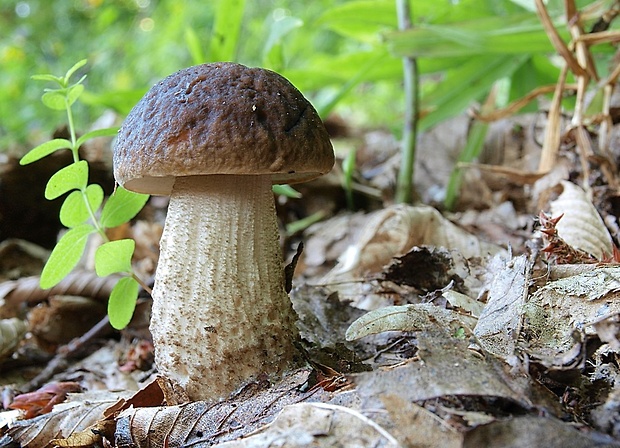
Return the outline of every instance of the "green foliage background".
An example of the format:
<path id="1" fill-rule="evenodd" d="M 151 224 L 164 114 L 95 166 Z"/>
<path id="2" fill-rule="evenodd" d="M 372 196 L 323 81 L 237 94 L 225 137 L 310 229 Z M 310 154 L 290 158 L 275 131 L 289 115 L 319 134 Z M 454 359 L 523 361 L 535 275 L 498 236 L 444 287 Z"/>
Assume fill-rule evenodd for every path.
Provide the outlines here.
<path id="1" fill-rule="evenodd" d="M 0 0 L 0 110 L 0 141 L 4 150 L 47 138 L 51 124 L 58 121 L 40 102 L 40 86 L 30 80 L 30 75 L 38 73 L 62 73 L 76 61 L 85 58 L 89 59 L 87 89 L 91 94 L 83 100 L 97 106 L 92 114 L 86 113 L 90 107 L 75 112 L 81 121 L 77 128 L 82 129 L 108 106 L 124 115 L 154 82 L 182 67 L 211 60 L 209 50 L 218 2 L 180 2 L 172 0 L 74 0 L 60 1 L 38 0 L 18 1 Z M 343 41 L 332 32 L 309 33 L 313 21 L 327 8 L 336 3 L 332 0 L 317 0 L 310 2 L 260 0 L 247 2 L 241 25 L 241 38 L 233 57 L 237 61 L 252 65 L 262 65 L 268 56 L 263 54 L 274 22 L 303 14 L 305 33 L 298 33 L 287 41 L 286 55 L 287 63 L 297 64 L 316 52 L 338 52 L 343 50 Z M 192 55 L 192 45 L 197 46 L 201 53 Z M 205 60 L 195 60 L 200 54 Z"/>
<path id="2" fill-rule="evenodd" d="M 535 12 L 533 0 L 411 0 L 415 30 L 407 33 L 398 33 L 394 0 L 279 0 L 184 2 L 169 0 L 28 0 L 18 1 L 0 0 L 0 150 L 22 151 L 48 138 L 56 119 L 41 104 L 39 87 L 29 79 L 35 73 L 61 73 L 82 57 L 89 59 L 87 92 L 82 99 L 87 105 L 76 111 L 78 129 L 85 129 L 105 108 L 113 108 L 123 117 L 154 82 L 185 66 L 213 60 L 230 59 L 250 65 L 259 65 L 280 71 L 310 97 L 321 113 L 326 114 L 337 104 L 351 122 L 386 127 L 399 134 L 403 105 L 401 56 L 417 56 L 422 79 L 422 110 L 425 115 L 420 125 L 425 128 L 463 111 L 474 101 L 481 101 L 497 79 L 505 79 L 503 102 L 517 98 L 538 85 L 555 83 L 559 64 L 550 57 L 554 52 Z M 548 0 L 547 7 L 563 31 L 563 0 Z M 579 7 L 596 5 L 602 12 L 613 0 L 578 0 Z M 221 45 L 218 29 L 233 47 Z M 611 56 L 614 49 L 608 46 L 601 50 Z"/>

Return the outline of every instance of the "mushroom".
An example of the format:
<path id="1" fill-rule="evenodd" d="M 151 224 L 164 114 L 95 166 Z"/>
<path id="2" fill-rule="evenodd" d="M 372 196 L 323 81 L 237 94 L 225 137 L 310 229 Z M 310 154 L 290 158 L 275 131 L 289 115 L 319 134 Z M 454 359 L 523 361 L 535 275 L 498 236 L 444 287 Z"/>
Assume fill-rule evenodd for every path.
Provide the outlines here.
<path id="1" fill-rule="evenodd" d="M 326 130 L 314 108 L 290 82 L 275 72 L 233 63 L 214 63 L 191 67 L 172 74 L 154 86 L 129 113 L 120 130 L 114 146 L 114 173 L 117 183 L 130 191 L 170 196 L 153 291 L 153 306 L 150 327 L 155 348 L 155 360 L 159 373 L 184 389 L 192 400 L 221 399 L 261 375 L 282 375 L 297 359 L 295 314 L 285 289 L 284 273 L 272 184 L 307 181 L 330 171 L 334 162 L 333 149 Z"/>

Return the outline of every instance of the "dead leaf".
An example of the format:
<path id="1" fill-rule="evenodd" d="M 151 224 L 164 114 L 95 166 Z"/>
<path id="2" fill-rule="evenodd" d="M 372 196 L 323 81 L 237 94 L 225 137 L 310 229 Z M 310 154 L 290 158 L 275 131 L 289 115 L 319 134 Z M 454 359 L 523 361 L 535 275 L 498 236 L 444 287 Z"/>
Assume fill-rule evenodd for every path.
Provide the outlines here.
<path id="1" fill-rule="evenodd" d="M 446 396 L 459 395 L 489 397 L 501 397 L 517 404 L 524 408 L 529 408 L 533 405 L 528 395 L 528 380 L 518 376 L 510 374 L 508 366 L 491 355 L 482 356 L 469 348 L 469 342 L 465 340 L 427 337 L 420 334 L 422 338 L 419 348 L 420 361 L 411 361 L 403 365 L 388 369 L 382 368 L 371 372 L 352 375 L 352 379 L 363 402 L 363 408 L 373 409 L 382 408 L 381 399 L 386 395 L 396 395 L 409 402 L 420 402 Z"/>
<path id="2" fill-rule="evenodd" d="M 573 248 L 581 250 L 600 260 L 613 255 L 613 245 L 610 234 L 598 212 L 583 190 L 571 182 L 562 181 L 563 193 L 550 204 L 552 217 L 556 218 L 562 216 L 555 226 L 560 237 Z"/>
<path id="3" fill-rule="evenodd" d="M 483 310 L 473 331 L 481 345 L 484 349 L 498 356 L 505 358 L 513 355 L 520 332 L 523 306 L 527 296 L 532 267 L 531 263 L 524 255 L 508 260 L 498 256 L 494 258 L 495 268 L 495 274 L 489 288 L 487 303 Z"/>
<path id="4" fill-rule="evenodd" d="M 324 282 L 337 281 L 342 279 L 343 274 L 348 274 L 346 278 L 358 278 L 367 272 L 378 272 L 395 256 L 402 255 L 408 252 L 415 246 L 426 245 L 458 250 L 465 258 L 478 257 L 484 257 L 490 254 L 494 254 L 502 250 L 498 246 L 483 242 L 458 227 L 443 217 L 436 209 L 426 206 L 417 206 L 395 205 L 384 209 L 371 215 L 357 243 L 349 247 L 340 258 L 338 266 L 328 275 Z"/>
<path id="5" fill-rule="evenodd" d="M 472 257 L 485 258 L 489 255 L 504 251 L 500 247 L 486 243 L 463 230 L 443 217 L 436 209 L 426 206 L 408 206 L 403 204 L 386 208 L 367 217 L 367 223 L 362 230 L 356 243 L 349 246 L 342 254 L 337 265 L 320 280 L 319 284 L 334 292 L 338 292 L 341 300 L 348 300 L 356 307 L 369 310 L 393 304 L 383 292 L 374 290 L 373 285 L 364 280 L 373 277 L 381 281 L 380 273 L 394 258 L 408 254 L 414 256 L 420 254 L 410 253 L 415 246 L 429 246 L 448 249 L 451 255 L 452 271 L 450 275 L 457 273 L 463 265 L 455 261 L 457 257 L 453 253 L 464 259 Z M 443 288 L 449 280 L 438 287 Z"/>
<path id="6" fill-rule="evenodd" d="M 191 402 L 174 406 L 124 409 L 116 419 L 116 444 L 120 446 L 145 447 L 184 446 L 207 446 L 244 436 L 271 421 L 284 406 L 304 400 L 327 400 L 330 395 L 320 389 L 301 392 L 302 387 L 308 380 L 310 372 L 306 370 L 300 370 L 283 379 L 280 383 L 268 389 L 261 384 L 250 384 L 235 397 L 227 401 L 213 403 L 203 402 Z"/>
<path id="7" fill-rule="evenodd" d="M 594 324 L 605 318 L 620 314 L 620 266 L 601 266 L 594 270 L 570 277 L 551 282 L 537 290 L 527 301 L 524 308 L 525 322 L 523 329 L 528 341 L 528 352 L 542 358 L 553 358 L 572 349 L 575 343 L 573 332 L 579 330 L 591 335 L 595 332 Z"/>
<path id="8" fill-rule="evenodd" d="M 462 446 L 463 435 L 437 416 L 423 407 L 405 400 L 400 395 L 384 395 L 380 399 L 396 425 L 391 431 L 404 446 L 430 448 L 458 448 Z"/>
<path id="9" fill-rule="evenodd" d="M 107 419 L 118 416 L 123 410 L 131 408 L 150 407 L 162 406 L 164 399 L 164 395 L 159 382 L 156 380 L 149 383 L 136 392 L 129 398 L 122 398 L 104 411 L 103 416 Z"/>
<path id="10" fill-rule="evenodd" d="M 58 383 L 50 383 L 33 392 L 17 395 L 9 406 L 10 409 L 19 409 L 25 411 L 24 418 L 28 419 L 51 412 L 54 406 L 65 401 L 69 393 L 81 392 L 81 387 L 78 383 L 72 382 L 62 382 Z"/>
<path id="11" fill-rule="evenodd" d="M 0 317 L 14 317 L 22 304 L 34 305 L 54 295 L 72 295 L 92 298 L 99 301 L 106 302 L 112 289 L 121 277 L 114 275 L 99 278 L 94 272 L 77 270 L 70 273 L 56 286 L 47 290 L 42 290 L 39 285 L 39 277 L 27 277 L 14 281 L 0 282 Z"/>
<path id="12" fill-rule="evenodd" d="M 617 353 L 620 353 L 620 314 L 616 314 L 604 318 L 592 324 L 597 335 L 601 340 L 603 342 L 609 344 L 611 350 Z"/>
<path id="13" fill-rule="evenodd" d="M 95 428 L 91 427 L 83 431 L 76 432 L 65 438 L 51 440 L 50 442 L 54 447 L 73 448 L 89 448 L 100 445 L 102 439 L 101 434 L 103 431 L 103 427 Z M 108 422 L 108 427 L 112 422 Z"/>
<path id="14" fill-rule="evenodd" d="M 617 442 L 605 435 L 592 432 L 584 432 L 580 431 L 572 425 L 550 417 L 540 417 L 525 416 L 502 420 L 498 420 L 492 423 L 475 428 L 466 434 L 463 446 L 465 448 L 474 448 L 491 446 L 498 447 L 525 448 L 537 447 L 554 448 L 579 448 L 616 447 L 620 446 Z"/>
<path id="15" fill-rule="evenodd" d="M 346 332 L 346 340 L 351 341 L 370 335 L 388 331 L 418 331 L 436 333 L 449 337 L 456 335 L 459 329 L 473 327 L 476 320 L 468 316 L 460 315 L 456 312 L 428 303 L 387 307 L 371 311 L 354 321 Z"/>
<path id="16" fill-rule="evenodd" d="M 98 323 L 106 314 L 106 304 L 90 298 L 78 296 L 58 295 L 49 298 L 46 302 L 39 304 L 30 311 L 28 318 L 30 331 L 41 348 L 49 352 L 55 352 L 59 345 L 66 344 L 75 338 L 80 337 Z"/>
<path id="17" fill-rule="evenodd" d="M 107 400 L 105 401 L 92 401 L 76 402 L 69 407 L 31 419 L 18 421 L 14 423 L 6 434 L 24 447 L 33 448 L 49 448 L 52 440 L 69 437 L 73 434 L 83 431 L 96 424 L 102 417 L 104 410 L 115 401 Z"/>
<path id="18" fill-rule="evenodd" d="M 12 354 L 14 350 L 22 339 L 26 332 L 27 328 L 25 324 L 21 319 L 15 318 L 5 319 L 0 320 L 0 361 Z"/>
<path id="19" fill-rule="evenodd" d="M 484 308 L 485 304 L 477 300 L 473 299 L 466 295 L 452 290 L 449 290 L 442 292 L 442 295 L 448 302 L 452 307 L 463 312 L 468 313 L 473 317 L 477 318 L 481 315 Z"/>
<path id="20" fill-rule="evenodd" d="M 394 437 L 379 425 L 364 415 L 350 408 L 326 403 L 301 403 L 285 407 L 271 424 L 245 439 L 219 444 L 218 448 L 259 448 L 271 446 L 278 446 L 294 448 L 299 448 L 311 446 L 341 446 L 364 447 L 396 448 L 401 446 Z"/>

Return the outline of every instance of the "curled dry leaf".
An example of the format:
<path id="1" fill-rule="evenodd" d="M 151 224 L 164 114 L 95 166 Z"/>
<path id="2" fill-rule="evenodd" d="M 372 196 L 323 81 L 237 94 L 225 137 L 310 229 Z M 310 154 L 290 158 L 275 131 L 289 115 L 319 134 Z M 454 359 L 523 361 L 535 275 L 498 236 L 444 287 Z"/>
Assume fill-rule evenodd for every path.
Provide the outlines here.
<path id="1" fill-rule="evenodd" d="M 396 205 L 384 209 L 372 215 L 361 234 L 358 243 L 349 247 L 339 259 L 339 263 L 327 277 L 325 283 L 332 281 L 339 281 L 345 273 L 349 277 L 358 278 L 362 275 L 369 272 L 378 272 L 395 256 L 405 254 L 414 246 L 427 245 L 458 250 L 465 258 L 476 257 L 482 257 L 499 252 L 502 249 L 497 246 L 480 241 L 474 236 L 464 231 L 446 219 L 434 208 L 427 206 L 418 206 Z"/>
<path id="2" fill-rule="evenodd" d="M 470 314 L 477 319 L 481 314 L 484 307 L 484 303 L 474 299 L 464 294 L 451 290 L 446 291 L 442 292 L 442 296 L 447 300 L 450 305 L 454 308 Z"/>
<path id="3" fill-rule="evenodd" d="M 39 285 L 39 277 L 28 277 L 13 281 L 4 282 L 0 284 L 0 317 L 14 317 L 22 303 L 33 305 L 41 302 L 54 295 L 61 295 L 89 297 L 101 301 L 107 301 L 111 291 L 117 282 L 119 277 L 114 275 L 102 278 L 97 276 L 94 272 L 77 270 L 72 272 L 53 288 L 46 290 L 41 289 Z"/>
<path id="4" fill-rule="evenodd" d="M 27 329 L 25 323 L 21 320 L 17 318 L 12 318 L 10 319 L 4 319 L 0 320 L 0 361 L 5 358 L 11 355 L 25 334 Z"/>
<path id="5" fill-rule="evenodd" d="M 555 226 L 560 237 L 573 248 L 581 250 L 600 260 L 613 255 L 613 245 L 611 237 L 602 219 L 584 191 L 576 185 L 567 181 L 562 182 L 563 192 L 557 199 L 550 204 L 552 217 L 556 218 L 563 215 Z"/>
<path id="6" fill-rule="evenodd" d="M 98 323 L 106 314 L 106 307 L 104 303 L 86 297 L 60 295 L 50 297 L 47 301 L 38 305 L 30 310 L 28 320 L 30 331 L 40 347 L 53 353 L 60 344 L 65 344 L 73 339 L 81 336 Z"/>
<path id="7" fill-rule="evenodd" d="M 387 331 L 416 331 L 439 332 L 454 335 L 460 328 L 472 328 L 475 323 L 475 319 L 435 305 L 430 303 L 415 304 L 387 307 L 371 311 L 353 322 L 346 333 L 346 338 L 349 342 L 366 336 Z"/>
<path id="8" fill-rule="evenodd" d="M 25 411 L 24 418 L 28 419 L 51 412 L 54 405 L 61 403 L 65 401 L 68 393 L 80 392 L 81 388 L 79 384 L 74 382 L 62 382 L 58 383 L 51 383 L 46 385 L 34 392 L 17 395 L 9 406 L 10 409 L 19 409 Z"/>
<path id="9" fill-rule="evenodd" d="M 469 287 L 478 283 L 467 266 L 470 258 L 485 259 L 488 255 L 504 251 L 498 246 L 486 243 L 473 236 L 446 219 L 434 208 L 426 206 L 410 206 L 402 205 L 392 206 L 370 215 L 356 242 L 343 251 L 337 265 L 320 280 L 320 284 L 324 285 L 332 292 L 338 292 L 340 299 L 350 301 L 353 307 L 370 310 L 393 304 L 393 298 L 375 288 L 376 283 L 365 281 L 370 278 L 398 283 L 408 277 L 404 284 L 411 284 L 412 279 L 434 279 L 445 269 L 451 271 L 448 276 L 465 274 L 461 277 Z M 440 267 L 438 271 L 426 276 L 416 267 L 410 269 L 410 263 L 424 263 L 424 259 L 433 260 L 433 265 L 424 268 Z M 390 278 L 399 270 L 410 273 L 397 279 Z M 448 284 L 449 279 L 429 289 L 442 288 Z M 417 252 L 413 249 L 420 246 L 432 246 Z M 390 262 L 391 267 L 381 274 Z"/>

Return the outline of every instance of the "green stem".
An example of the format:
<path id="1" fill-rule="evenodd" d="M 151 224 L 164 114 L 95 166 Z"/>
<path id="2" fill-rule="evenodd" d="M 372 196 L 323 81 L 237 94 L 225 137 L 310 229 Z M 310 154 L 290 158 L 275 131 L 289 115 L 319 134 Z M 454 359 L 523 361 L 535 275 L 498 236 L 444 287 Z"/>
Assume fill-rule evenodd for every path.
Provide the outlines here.
<path id="1" fill-rule="evenodd" d="M 79 162 L 79 147 L 77 147 L 77 139 L 76 135 L 73 115 L 71 107 L 69 103 L 68 96 L 65 96 L 65 107 L 67 112 L 68 124 L 72 146 L 71 151 L 72 149 L 73 158 L 74 162 Z"/>
<path id="2" fill-rule="evenodd" d="M 413 198 L 413 182 L 417 135 L 418 128 L 419 88 L 419 80 L 417 62 L 415 58 L 407 57 L 403 57 L 403 80 L 405 96 L 405 112 L 403 130 L 401 145 L 401 156 L 402 160 L 397 180 L 395 199 L 396 203 L 411 203 Z M 397 13 L 400 30 L 410 29 L 412 26 L 410 9 L 408 0 L 396 0 Z"/>
<path id="3" fill-rule="evenodd" d="M 133 269 L 133 266 L 130 275 L 150 296 L 152 293 L 152 289 L 139 277 L 137 275 Z"/>
<path id="4" fill-rule="evenodd" d="M 71 149 L 73 156 L 74 164 L 80 160 L 79 155 L 79 148 L 77 145 L 77 138 L 72 110 L 72 109 L 67 96 L 65 98 L 65 106 L 67 114 L 70 137 L 72 145 Z M 80 190 L 83 200 L 92 222 L 96 230 L 102 238 L 104 242 L 109 242 L 109 239 L 100 225 L 88 200 L 85 190 Z"/>
<path id="5" fill-rule="evenodd" d="M 70 105 L 67 97 L 65 97 L 65 105 L 67 113 L 69 133 L 72 145 L 71 149 L 73 156 L 74 163 L 80 161 L 79 154 L 79 148 L 77 145 L 77 138 L 74 121 L 71 105 Z M 110 241 L 103 228 L 96 217 L 95 213 L 90 204 L 85 190 L 80 190 L 81 195 L 91 220 L 97 232 L 105 243 Z M 151 294 L 151 288 L 141 279 L 138 276 L 132 268 L 130 275 L 144 290 Z"/>

